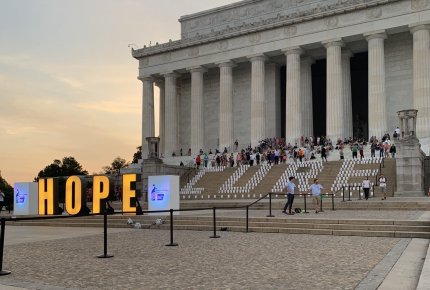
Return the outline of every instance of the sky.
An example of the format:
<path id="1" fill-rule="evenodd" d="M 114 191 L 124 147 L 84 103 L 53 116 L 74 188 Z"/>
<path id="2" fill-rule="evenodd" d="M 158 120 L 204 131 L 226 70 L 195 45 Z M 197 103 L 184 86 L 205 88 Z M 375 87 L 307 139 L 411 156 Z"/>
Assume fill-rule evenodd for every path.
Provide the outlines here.
<path id="1" fill-rule="evenodd" d="M 130 43 L 140 48 L 152 41 L 163 43 L 180 38 L 180 25 L 178 21 L 180 16 L 236 2 L 231 0 L 34 0 L 0 0 L 0 173 L 9 183 L 31 181 L 46 166 L 54 160 L 69 156 L 74 156 L 90 174 L 101 172 L 103 166 L 109 165 L 117 155 L 130 161 L 141 141 L 141 111 L 142 85 L 138 78 L 138 61 L 131 56 Z"/>

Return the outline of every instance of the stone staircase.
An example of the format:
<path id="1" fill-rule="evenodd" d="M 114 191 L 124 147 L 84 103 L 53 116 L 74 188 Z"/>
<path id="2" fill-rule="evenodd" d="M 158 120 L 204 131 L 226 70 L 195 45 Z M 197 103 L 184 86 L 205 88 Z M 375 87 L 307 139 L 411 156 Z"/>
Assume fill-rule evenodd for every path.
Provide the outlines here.
<path id="1" fill-rule="evenodd" d="M 430 238 L 430 221 L 400 220 L 338 219 L 333 219 L 301 218 L 290 219 L 282 217 L 267 218 L 261 217 L 254 217 L 249 219 L 248 231 L 252 232 L 267 233 L 302 234 L 334 235 L 341 236 L 362 236 L 383 237 L 406 238 Z M 99 216 L 95 217 L 84 217 L 68 219 L 8 222 L 8 225 L 23 226 L 45 226 L 78 227 L 103 227 L 103 217 Z M 174 221 L 174 230 L 188 230 L 209 231 L 213 231 L 213 221 L 212 217 L 199 216 L 175 216 Z M 217 231 L 225 231 L 246 232 L 246 219 L 241 217 L 218 217 L 216 224 Z M 159 226 L 154 224 L 156 217 L 150 216 L 133 216 L 132 219 L 136 222 L 140 222 L 144 228 L 151 229 L 159 229 L 166 230 L 170 228 L 168 217 L 162 217 L 167 222 Z M 108 227 L 113 228 L 129 228 L 132 226 L 127 225 L 127 220 L 130 216 L 108 216 Z"/>
<path id="2" fill-rule="evenodd" d="M 254 198 L 271 192 L 274 186 L 281 176 L 288 168 L 289 164 L 273 165 L 265 177 L 259 183 L 256 187 L 246 194 L 219 194 L 219 190 L 225 182 L 237 169 L 237 167 L 227 167 L 223 172 L 207 172 L 195 185 L 196 188 L 205 188 L 201 196 L 182 196 L 181 199 L 195 199 L 222 198 L 238 198 L 248 198 L 246 197 Z M 323 163 L 324 168 L 318 175 L 319 183 L 323 185 L 325 193 L 332 193 L 331 189 L 344 161 L 330 161 Z M 396 188 L 396 168 L 395 159 L 387 158 L 385 161 L 385 165 L 382 169 L 382 173 L 387 177 L 387 196 L 393 196 Z M 250 166 L 234 185 L 234 187 L 242 187 L 251 179 L 261 166 Z M 379 170 L 379 163 L 371 163 L 369 164 L 354 164 L 353 170 L 368 170 L 375 169 Z M 361 185 L 364 178 L 363 176 L 349 177 L 348 184 L 357 184 Z M 380 188 L 375 185 L 375 197 L 381 197 Z M 358 187 L 351 192 L 352 197 L 358 197 Z M 309 170 L 305 167 L 299 167 L 297 172 Z M 376 184 L 376 177 L 369 176 L 369 179 Z M 312 178 L 308 178 L 308 185 L 313 183 Z M 337 190 L 336 196 L 340 196 L 341 191 Z M 346 187 L 345 194 L 349 191 Z"/>

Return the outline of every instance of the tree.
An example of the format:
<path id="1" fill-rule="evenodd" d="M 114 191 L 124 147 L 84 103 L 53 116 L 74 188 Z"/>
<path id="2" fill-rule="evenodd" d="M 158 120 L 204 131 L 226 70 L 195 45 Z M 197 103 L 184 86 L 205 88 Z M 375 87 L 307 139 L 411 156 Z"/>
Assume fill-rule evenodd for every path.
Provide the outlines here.
<path id="1" fill-rule="evenodd" d="M 69 156 L 70 157 L 63 157 L 62 161 L 55 159 L 52 164 L 48 165 L 42 170 L 40 171 L 35 179 L 36 181 L 40 178 L 51 177 L 67 176 L 78 175 L 88 175 L 87 171 L 83 169 L 82 165 L 73 157 Z"/>
<path id="2" fill-rule="evenodd" d="M 0 189 L 5 195 L 5 200 L 4 200 L 6 207 L 13 206 L 13 192 L 14 190 L 12 186 L 8 184 L 8 182 L 0 175 Z"/>
<path id="3" fill-rule="evenodd" d="M 138 152 L 134 153 L 132 162 L 130 163 L 137 164 L 139 159 L 142 159 L 142 146 L 139 146 L 135 149 L 137 149 L 137 151 Z"/>
<path id="4" fill-rule="evenodd" d="M 119 172 L 120 169 L 123 168 L 127 167 L 129 164 L 126 160 L 120 157 L 116 157 L 112 162 L 110 166 L 104 166 L 103 169 L 104 173 L 107 174 L 114 174 L 118 172 Z"/>

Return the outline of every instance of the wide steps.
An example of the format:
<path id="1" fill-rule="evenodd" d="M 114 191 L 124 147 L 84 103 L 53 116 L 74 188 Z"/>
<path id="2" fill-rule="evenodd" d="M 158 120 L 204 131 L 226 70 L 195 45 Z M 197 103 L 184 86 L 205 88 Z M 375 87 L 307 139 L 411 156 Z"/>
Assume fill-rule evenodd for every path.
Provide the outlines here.
<path id="1" fill-rule="evenodd" d="M 374 220 L 352 219 L 323 219 L 289 218 L 249 218 L 248 230 L 252 232 L 269 233 L 314 234 L 348 236 L 390 237 L 403 238 L 430 238 L 430 222 L 425 221 L 403 220 Z M 45 226 L 68 227 L 103 227 L 103 219 L 100 217 L 82 217 L 82 218 L 50 220 L 19 221 L 15 222 L 8 222 L 8 225 L 25 226 Z M 174 225 L 174 230 L 188 230 L 209 231 L 213 231 L 213 222 L 212 217 L 175 216 Z M 223 230 L 239 232 L 244 232 L 246 227 L 246 219 L 234 217 L 219 217 L 216 224 L 217 230 Z M 161 225 L 151 225 L 157 217 L 139 216 L 133 216 L 132 219 L 136 222 L 140 222 L 143 228 L 159 229 L 168 230 L 170 227 L 167 216 L 162 218 L 167 222 Z M 132 228 L 127 223 L 128 217 L 109 216 L 108 221 L 108 227 L 113 228 Z"/>

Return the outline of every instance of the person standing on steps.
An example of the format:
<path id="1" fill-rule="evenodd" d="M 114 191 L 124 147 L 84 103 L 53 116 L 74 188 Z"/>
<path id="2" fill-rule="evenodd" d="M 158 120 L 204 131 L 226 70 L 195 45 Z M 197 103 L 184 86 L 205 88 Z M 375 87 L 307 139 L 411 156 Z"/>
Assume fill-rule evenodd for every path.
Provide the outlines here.
<path id="1" fill-rule="evenodd" d="M 287 203 L 286 203 L 282 212 L 282 213 L 287 214 L 286 210 L 288 206 L 288 215 L 295 215 L 291 211 L 294 199 L 294 194 L 296 185 L 293 182 L 294 179 L 296 179 L 292 176 L 290 176 L 285 188 L 284 188 L 283 192 L 287 194 Z"/>
<path id="2" fill-rule="evenodd" d="M 383 195 L 383 196 L 381 200 L 386 200 L 386 194 L 387 178 L 382 174 L 380 174 L 379 183 L 380 189 L 381 187 L 381 191 Z"/>
<path id="3" fill-rule="evenodd" d="M 365 200 L 368 200 L 369 196 L 370 186 L 370 181 L 366 175 L 365 181 L 364 179 L 362 185 L 363 188 Z"/>
<path id="4" fill-rule="evenodd" d="M 310 189 L 315 207 L 315 213 L 317 214 L 319 212 L 321 200 L 321 190 L 323 190 L 323 186 L 318 183 L 318 179 L 314 179 L 314 183 L 311 185 L 309 189 Z"/>

